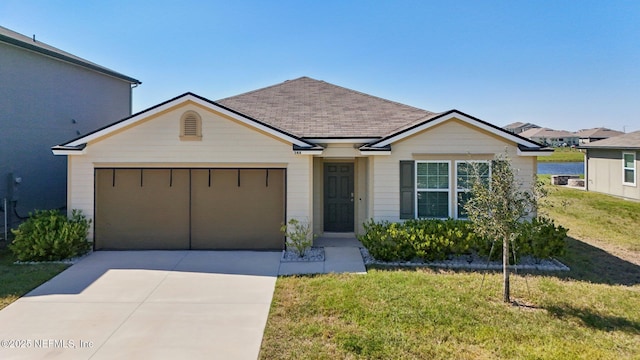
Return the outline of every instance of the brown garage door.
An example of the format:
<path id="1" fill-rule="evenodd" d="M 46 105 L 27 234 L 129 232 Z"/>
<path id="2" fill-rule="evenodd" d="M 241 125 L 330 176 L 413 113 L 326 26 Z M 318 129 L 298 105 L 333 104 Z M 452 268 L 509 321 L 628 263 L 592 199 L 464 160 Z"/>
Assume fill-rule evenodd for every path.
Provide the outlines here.
<path id="1" fill-rule="evenodd" d="M 283 249 L 284 239 L 279 229 L 285 218 L 285 169 L 96 169 L 95 249 Z"/>

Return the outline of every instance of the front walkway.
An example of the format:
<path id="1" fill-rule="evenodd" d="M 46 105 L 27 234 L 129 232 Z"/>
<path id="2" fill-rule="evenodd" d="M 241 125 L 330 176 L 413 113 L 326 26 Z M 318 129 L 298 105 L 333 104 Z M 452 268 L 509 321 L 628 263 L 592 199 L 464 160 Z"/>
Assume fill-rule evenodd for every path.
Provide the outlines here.
<path id="1" fill-rule="evenodd" d="M 359 249 L 363 245 L 354 237 L 320 237 L 314 241 L 314 247 L 323 247 L 325 251 L 325 262 L 283 262 L 280 264 L 279 275 L 313 274 L 332 273 L 351 273 L 366 274 L 366 269 Z"/>

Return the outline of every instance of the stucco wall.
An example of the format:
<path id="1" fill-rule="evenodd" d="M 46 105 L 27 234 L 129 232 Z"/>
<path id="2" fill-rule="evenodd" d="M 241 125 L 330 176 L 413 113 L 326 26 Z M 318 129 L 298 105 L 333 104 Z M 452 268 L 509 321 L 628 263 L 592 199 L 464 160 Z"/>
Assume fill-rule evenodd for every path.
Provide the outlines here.
<path id="1" fill-rule="evenodd" d="M 636 152 L 636 182 L 635 186 L 623 184 L 623 176 L 622 153 L 631 151 L 600 149 L 588 149 L 587 180 L 587 187 L 589 191 L 594 191 L 609 194 L 626 198 L 640 200 L 640 152 Z"/>
<path id="2" fill-rule="evenodd" d="M 0 43 L 0 163 L 0 201 L 6 194 L 8 173 L 13 172 L 23 180 L 19 187 L 18 212 L 23 215 L 36 208 L 57 208 L 66 205 L 66 159 L 62 156 L 54 156 L 51 152 L 51 146 L 59 144 L 124 117 L 130 114 L 131 89 L 128 82 L 101 74 L 4 43 Z"/>
<path id="3" fill-rule="evenodd" d="M 294 155 L 290 144 L 258 131 L 192 103 L 187 103 L 149 118 L 138 124 L 105 138 L 88 143 L 86 155 L 70 156 L 69 207 L 81 209 L 88 217 L 93 219 L 94 211 L 94 167 L 188 167 L 192 168 L 223 167 L 279 167 L 287 169 L 287 187 L 286 210 L 288 219 L 293 218 L 311 221 L 312 197 L 312 157 L 307 155 Z M 197 111 L 202 119 L 202 141 L 183 141 L 179 139 L 181 114 L 189 110 Z M 251 225 L 251 219 L 247 219 L 247 226 Z"/>
<path id="4" fill-rule="evenodd" d="M 399 161 L 404 160 L 451 160 L 451 166 L 455 166 L 455 160 L 492 160 L 496 154 L 507 152 L 512 161 L 513 168 L 518 169 L 518 180 L 522 182 L 524 187 L 531 187 L 536 165 L 536 158 L 518 156 L 516 145 L 485 131 L 458 120 L 453 119 L 391 145 L 393 149 L 390 156 L 374 156 L 370 159 L 372 164 L 369 168 L 371 183 L 370 183 L 374 196 L 369 200 L 371 217 L 377 220 L 399 221 Z M 450 181 L 450 189 L 454 186 L 453 172 L 451 172 Z M 450 209 L 454 204 L 454 196 L 451 196 Z"/>

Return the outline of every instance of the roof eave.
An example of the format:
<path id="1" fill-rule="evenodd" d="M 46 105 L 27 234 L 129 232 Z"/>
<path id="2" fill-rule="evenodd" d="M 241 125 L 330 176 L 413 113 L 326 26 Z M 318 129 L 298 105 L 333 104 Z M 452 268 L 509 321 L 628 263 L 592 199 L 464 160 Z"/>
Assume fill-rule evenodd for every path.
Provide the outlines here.
<path id="1" fill-rule="evenodd" d="M 94 64 L 87 61 L 82 61 L 78 59 L 37 46 L 5 35 L 0 34 L 0 41 L 34 52 L 76 65 L 113 77 L 126 81 L 132 84 L 139 85 L 143 83 L 136 79 L 106 68 Z"/>
<path id="2" fill-rule="evenodd" d="M 86 143 L 85 143 L 75 146 L 67 146 L 61 145 L 53 146 L 51 149 L 54 155 L 82 155 L 86 153 Z"/>
<path id="3" fill-rule="evenodd" d="M 391 155 L 391 146 L 389 145 L 382 147 L 372 147 L 368 145 L 364 145 L 358 148 L 358 149 L 361 155 L 371 155 L 375 156 L 384 155 Z"/>
<path id="4" fill-rule="evenodd" d="M 518 145 L 517 155 L 520 156 L 531 157 L 546 156 L 550 156 L 554 151 L 554 149 L 546 147 L 545 148 L 537 147 L 527 147 L 522 145 Z"/>

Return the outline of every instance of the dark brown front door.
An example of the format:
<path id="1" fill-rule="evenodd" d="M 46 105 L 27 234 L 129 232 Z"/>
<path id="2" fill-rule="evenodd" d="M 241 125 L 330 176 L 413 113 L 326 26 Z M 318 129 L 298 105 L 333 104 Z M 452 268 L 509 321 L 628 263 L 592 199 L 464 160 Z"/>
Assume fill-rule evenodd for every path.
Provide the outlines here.
<path id="1" fill-rule="evenodd" d="M 324 163 L 324 230 L 330 232 L 354 232 L 354 165 L 351 163 Z"/>

